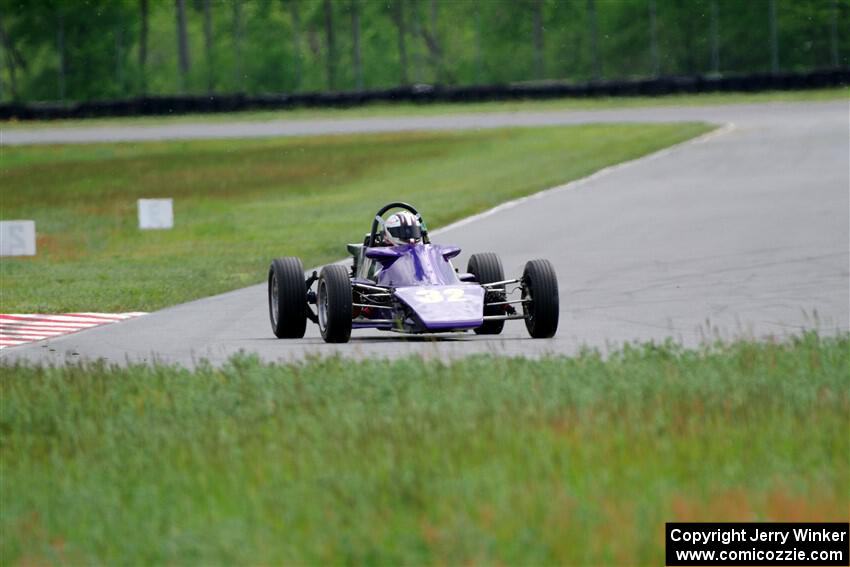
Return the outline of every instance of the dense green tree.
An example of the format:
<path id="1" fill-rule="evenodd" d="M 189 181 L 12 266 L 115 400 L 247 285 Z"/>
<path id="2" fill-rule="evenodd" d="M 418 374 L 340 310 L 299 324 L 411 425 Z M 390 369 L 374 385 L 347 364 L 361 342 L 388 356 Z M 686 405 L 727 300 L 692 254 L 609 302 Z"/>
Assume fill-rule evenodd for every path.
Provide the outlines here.
<path id="1" fill-rule="evenodd" d="M 190 67 L 188 41 L 186 20 L 185 0 L 175 0 L 175 5 L 178 51 L 178 57 L 180 73 L 180 91 L 186 91 L 188 86 L 188 76 Z"/>
<path id="2" fill-rule="evenodd" d="M 0 100 L 85 100 L 134 96 L 144 94 L 319 91 L 382 88 L 421 82 L 456 85 L 506 83 L 545 79 L 579 82 L 595 79 L 765 71 L 789 71 L 849 65 L 850 57 L 850 0 L 0 0 Z"/>

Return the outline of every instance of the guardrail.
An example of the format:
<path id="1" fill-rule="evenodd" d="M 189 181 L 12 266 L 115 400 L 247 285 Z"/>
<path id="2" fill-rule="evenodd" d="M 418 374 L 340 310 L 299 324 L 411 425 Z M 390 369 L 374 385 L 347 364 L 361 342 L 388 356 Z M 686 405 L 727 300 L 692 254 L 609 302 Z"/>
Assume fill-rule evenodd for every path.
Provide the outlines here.
<path id="1" fill-rule="evenodd" d="M 252 110 L 289 109 L 299 107 L 349 107 L 378 102 L 436 103 L 443 102 L 469 102 L 576 97 L 652 96 L 683 93 L 744 92 L 809 89 L 850 85 L 850 68 L 839 68 L 803 72 L 763 73 L 740 75 L 669 77 L 633 80 L 598 81 L 581 84 L 554 82 L 501 85 L 448 87 L 444 86 L 418 85 L 378 90 L 361 91 L 255 95 L 233 94 L 164 96 L 148 96 L 129 99 L 92 101 L 75 103 L 0 103 L 0 120 L 42 120 L 117 116 L 143 116 L 197 113 L 217 113 Z"/>

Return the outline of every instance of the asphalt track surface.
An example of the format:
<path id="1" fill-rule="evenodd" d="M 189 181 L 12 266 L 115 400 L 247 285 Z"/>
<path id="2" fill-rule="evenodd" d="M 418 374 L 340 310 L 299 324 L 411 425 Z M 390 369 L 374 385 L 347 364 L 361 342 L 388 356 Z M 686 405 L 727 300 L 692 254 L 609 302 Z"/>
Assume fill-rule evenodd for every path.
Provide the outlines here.
<path id="1" fill-rule="evenodd" d="M 4 143 L 113 140 L 307 134 L 398 130 L 530 126 L 595 122 L 645 122 L 706 121 L 719 127 L 704 137 L 598 173 L 588 178 L 512 203 L 439 231 L 434 240 L 463 246 L 464 252 L 454 264 L 464 268 L 468 252 L 493 251 L 500 253 L 508 276 L 519 275 L 526 259 L 547 257 L 556 265 L 560 286 L 560 329 L 555 339 L 530 340 L 521 321 L 508 322 L 502 335 L 488 338 L 467 334 L 409 339 L 390 332 L 354 331 L 350 344 L 324 345 L 314 324 L 302 340 L 276 340 L 269 327 L 265 285 L 258 285 L 162 310 L 139 318 L 25 346 L 5 349 L 0 356 L 7 361 L 22 359 L 45 362 L 102 358 L 115 362 L 156 360 L 190 366 L 203 358 L 219 364 L 238 351 L 255 353 L 266 360 L 299 360 L 310 354 L 340 354 L 354 357 L 419 355 L 444 359 L 474 353 L 529 355 L 576 352 L 582 345 L 606 350 L 626 342 L 671 339 L 690 346 L 720 338 L 787 336 L 812 328 L 829 334 L 850 329 L 850 109 L 847 102 L 638 109 L 613 111 L 488 114 L 417 118 L 377 118 L 360 120 L 70 129 L 9 132 Z M 341 258 L 346 240 L 356 240 L 356 235 L 340 235 Z M 267 267 L 258 266 L 258 280 Z"/>

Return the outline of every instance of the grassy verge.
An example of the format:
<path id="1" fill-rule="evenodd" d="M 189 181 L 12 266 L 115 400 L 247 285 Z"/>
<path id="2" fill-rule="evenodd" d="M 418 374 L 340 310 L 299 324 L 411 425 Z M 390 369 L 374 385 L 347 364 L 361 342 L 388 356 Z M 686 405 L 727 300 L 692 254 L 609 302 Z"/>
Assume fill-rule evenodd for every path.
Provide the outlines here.
<path id="1" fill-rule="evenodd" d="M 38 233 L 38 255 L 33 258 L 5 258 L 0 265 L 0 312 L 146 311 L 262 281 L 271 257 L 300 255 L 308 267 L 344 257 L 346 241 L 360 241 L 378 207 L 391 200 L 407 200 L 417 205 L 433 228 L 524 195 L 589 174 L 605 166 L 635 158 L 708 131 L 704 124 L 669 125 L 611 125 L 441 133 L 413 133 L 251 140 L 231 140 L 3 148 L 0 158 L 0 215 L 6 219 L 35 219 Z M 138 231 L 135 202 L 137 198 L 174 197 L 176 227 L 169 231 Z"/>
<path id="2" fill-rule="evenodd" d="M 523 359 L 472 357 L 447 364 L 417 359 L 353 362 L 331 357 L 294 365 L 265 365 L 250 357 L 235 358 L 223 368 L 190 371 L 164 367 L 109 368 L 104 365 L 3 368 L 0 457 L 0 559 L 1 563 L 196 564 L 343 564 L 662 564 L 664 521 L 847 521 L 850 450 L 848 446 L 850 339 L 806 336 L 784 344 L 744 343 L 689 352 L 672 346 L 631 347 L 606 359 L 589 351 L 575 358 Z"/>
<path id="3" fill-rule="evenodd" d="M 300 108 L 276 111 L 249 111 L 232 113 L 142 117 L 125 117 L 44 121 L 0 121 L 0 129 L 25 129 L 49 127 L 72 127 L 150 125 L 184 123 L 216 123 L 232 121 L 248 121 L 326 119 L 342 119 L 346 118 L 457 114 L 461 113 L 539 111 L 552 110 L 569 111 L 668 106 L 720 105 L 775 102 L 792 102 L 841 100 L 850 98 L 850 87 L 842 87 L 803 91 L 774 91 L 759 93 L 716 93 L 660 96 L 654 97 L 618 97 L 568 98 L 549 100 L 529 100 L 469 103 L 399 104 L 381 103 L 338 109 Z"/>

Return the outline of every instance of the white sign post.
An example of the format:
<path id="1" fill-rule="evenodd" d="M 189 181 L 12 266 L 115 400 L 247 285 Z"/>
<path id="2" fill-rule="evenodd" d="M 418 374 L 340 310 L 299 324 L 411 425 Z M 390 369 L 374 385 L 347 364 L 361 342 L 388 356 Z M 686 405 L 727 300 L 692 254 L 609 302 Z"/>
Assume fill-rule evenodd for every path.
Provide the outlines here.
<path id="1" fill-rule="evenodd" d="M 138 199 L 138 217 L 140 229 L 169 229 L 173 228 L 173 199 Z"/>
<path id="2" fill-rule="evenodd" d="M 36 242 L 35 221 L 31 220 L 17 220 L 13 221 L 0 221 L 0 256 L 34 256 L 36 253 Z"/>

